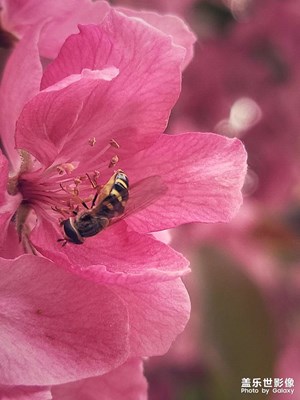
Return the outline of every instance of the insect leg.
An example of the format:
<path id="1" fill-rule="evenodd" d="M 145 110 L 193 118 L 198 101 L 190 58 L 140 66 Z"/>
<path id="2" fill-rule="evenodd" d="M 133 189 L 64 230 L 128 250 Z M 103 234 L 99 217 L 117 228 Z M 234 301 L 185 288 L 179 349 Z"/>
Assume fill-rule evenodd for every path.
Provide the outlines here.
<path id="1" fill-rule="evenodd" d="M 88 173 L 86 173 L 86 175 L 89 180 L 91 184 L 92 188 L 96 190 L 96 192 L 94 196 L 92 201 L 90 209 L 94 207 L 100 191 L 102 187 L 103 186 L 98 185 L 97 182 L 97 178 L 99 175 L 99 174 L 96 170 L 92 179 Z"/>
<path id="2" fill-rule="evenodd" d="M 61 239 L 57 239 L 57 242 L 63 242 L 62 245 L 62 247 L 66 246 L 66 245 L 68 241 L 65 239 L 59 238 Z"/>

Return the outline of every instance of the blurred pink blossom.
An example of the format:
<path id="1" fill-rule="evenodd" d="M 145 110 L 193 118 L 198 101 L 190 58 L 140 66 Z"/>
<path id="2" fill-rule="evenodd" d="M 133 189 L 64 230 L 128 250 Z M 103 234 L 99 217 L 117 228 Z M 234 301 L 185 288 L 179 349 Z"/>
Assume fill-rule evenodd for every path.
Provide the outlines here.
<path id="1" fill-rule="evenodd" d="M 162 12 L 166 12 L 174 14 L 174 13 L 179 15 L 184 16 L 186 12 L 189 8 L 196 0 L 114 0 L 114 4 L 117 6 L 123 6 L 135 8 L 140 9 L 145 9 L 158 10 Z"/>
<path id="2" fill-rule="evenodd" d="M 195 49 L 195 59 L 185 73 L 182 96 L 174 109 L 169 131 L 180 130 L 183 122 L 187 126 L 197 126 L 205 130 L 213 130 L 230 137 L 238 137 L 243 140 L 249 155 L 250 180 L 255 180 L 249 194 L 277 209 L 294 195 L 293 191 L 299 177 L 298 157 L 300 145 L 298 130 L 299 122 L 298 106 L 299 102 L 300 58 L 297 49 L 300 35 L 299 24 L 300 7 L 299 2 L 292 0 L 282 2 L 275 0 L 261 1 L 253 1 L 245 19 L 239 23 L 232 16 L 225 28 L 207 37 L 200 37 Z"/>
<path id="3" fill-rule="evenodd" d="M 248 200 L 244 204 L 239 213 L 229 224 L 209 225 L 200 225 L 192 224 L 181 227 L 174 232 L 171 243 L 174 248 L 186 255 L 191 262 L 193 274 L 184 277 L 193 305 L 190 319 L 184 332 L 179 336 L 169 352 L 162 360 L 151 359 L 148 368 L 148 373 L 152 380 L 151 392 L 159 391 L 155 399 L 165 398 L 158 383 L 162 368 L 166 375 L 164 387 L 172 387 L 172 394 L 176 388 L 176 367 L 181 373 L 181 379 L 178 383 L 179 388 L 186 381 L 182 374 L 187 371 L 194 371 L 195 375 L 191 378 L 190 385 L 200 381 L 201 387 L 206 385 L 201 380 L 205 380 L 210 368 L 225 368 L 236 358 L 242 360 L 239 373 L 248 370 L 248 366 L 253 363 L 254 372 L 259 369 L 259 358 L 266 360 L 265 371 L 267 364 L 272 362 L 269 372 L 270 376 L 283 378 L 290 377 L 295 380 L 295 396 L 299 391 L 296 382 L 299 375 L 298 349 L 299 341 L 299 287 L 299 233 L 294 231 L 283 213 L 279 214 L 263 206 L 262 202 Z M 211 283 L 205 274 L 207 259 L 202 257 L 208 249 L 224 256 L 217 262 L 214 278 L 222 282 L 223 264 L 228 264 L 228 286 L 222 288 L 222 293 L 234 293 L 235 303 L 230 304 L 230 296 L 224 296 L 224 309 L 218 309 L 208 317 L 206 311 L 212 305 L 204 295 Z M 220 332 L 210 332 L 207 336 L 207 326 L 210 320 L 221 319 L 225 317 L 225 324 Z M 246 359 L 247 350 L 243 346 L 252 334 L 254 340 L 248 340 L 247 345 L 253 352 L 253 360 Z M 222 344 L 223 337 L 227 338 L 224 343 L 235 349 L 224 355 Z M 267 328 L 271 329 L 267 338 L 270 345 L 274 345 L 270 361 L 270 349 L 264 341 Z M 248 331 L 241 330 L 239 324 L 247 320 L 252 321 L 247 325 Z M 241 308 L 244 314 L 238 319 L 235 311 Z M 249 305 L 255 305 L 250 313 L 243 296 Z M 261 312 L 264 317 L 263 322 L 256 318 Z M 282 397 L 276 393 L 274 399 Z M 256 307 L 259 300 L 261 308 Z M 240 302 L 244 307 L 239 307 Z M 228 339 L 228 331 L 231 335 Z"/>

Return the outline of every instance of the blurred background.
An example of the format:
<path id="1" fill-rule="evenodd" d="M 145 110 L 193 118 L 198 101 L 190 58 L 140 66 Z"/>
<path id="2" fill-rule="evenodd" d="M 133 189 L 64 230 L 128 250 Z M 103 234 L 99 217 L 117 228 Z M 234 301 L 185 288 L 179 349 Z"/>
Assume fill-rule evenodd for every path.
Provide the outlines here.
<path id="1" fill-rule="evenodd" d="M 187 225 L 170 232 L 171 245 L 191 259 L 192 274 L 185 278 L 192 302 L 192 315 L 186 330 L 177 340 L 167 355 L 146 361 L 146 375 L 149 381 L 149 400 L 236 400 L 249 398 L 262 399 L 300 399 L 300 173 L 299 169 L 300 147 L 300 0 L 114 0 L 113 4 L 174 14 L 183 17 L 198 37 L 194 59 L 184 73 L 181 97 L 172 114 L 168 129 L 170 134 L 187 131 L 211 131 L 230 137 L 238 137 L 244 142 L 249 155 L 249 170 L 244 189 L 244 204 L 235 219 L 229 224 L 203 225 Z M 241 394 L 242 387 L 258 389 L 258 394 Z M 269 395 L 260 393 L 262 388 L 269 388 Z M 288 389 L 294 389 L 294 395 L 283 393 Z"/>

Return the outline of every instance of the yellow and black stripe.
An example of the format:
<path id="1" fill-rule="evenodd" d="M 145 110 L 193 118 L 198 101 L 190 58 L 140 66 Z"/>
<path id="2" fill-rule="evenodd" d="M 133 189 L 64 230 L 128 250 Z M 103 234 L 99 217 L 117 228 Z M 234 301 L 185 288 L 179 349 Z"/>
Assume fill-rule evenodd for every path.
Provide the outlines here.
<path id="1" fill-rule="evenodd" d="M 115 175 L 114 183 L 112 187 L 108 196 L 103 199 L 101 203 L 97 207 L 97 214 L 109 218 L 113 218 L 119 216 L 124 213 L 125 206 L 129 197 L 129 181 L 127 176 L 122 170 L 118 170 Z"/>

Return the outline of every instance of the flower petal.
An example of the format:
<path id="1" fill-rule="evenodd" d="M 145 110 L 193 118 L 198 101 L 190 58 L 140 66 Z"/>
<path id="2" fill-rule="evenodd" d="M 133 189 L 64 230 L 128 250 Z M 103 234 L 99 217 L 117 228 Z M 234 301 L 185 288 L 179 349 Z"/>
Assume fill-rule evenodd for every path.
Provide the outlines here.
<path id="1" fill-rule="evenodd" d="M 39 387 L 17 386 L 4 386 L 0 385 L 0 396 L 1 400 L 48 400 L 52 399 L 51 393 L 49 389 L 44 387 Z"/>
<path id="2" fill-rule="evenodd" d="M 161 197 L 158 201 L 139 213 L 129 216 L 126 220 L 130 227 L 139 231 L 148 232 L 165 229 L 189 222 L 219 222 L 228 221 L 238 210 L 242 202 L 241 188 L 243 184 L 246 171 L 246 153 L 241 142 L 236 139 L 230 139 L 210 133 L 189 133 L 178 135 L 161 135 L 158 141 L 150 148 L 137 154 L 129 160 L 124 161 L 124 168 L 129 177 L 133 176 L 138 180 L 159 172 L 168 189 L 167 193 Z"/>
<path id="3" fill-rule="evenodd" d="M 102 374 L 119 365 L 128 357 L 127 343 L 128 325 L 126 309 L 116 295 L 105 287 L 81 279 L 59 268 L 49 261 L 40 257 L 26 255 L 14 260 L 1 260 L 0 299 L 0 361 L 1 384 L 10 385 L 42 385 L 57 384 Z"/>
<path id="4" fill-rule="evenodd" d="M 82 137 L 83 143 L 77 143 L 80 139 L 78 129 L 80 129 L 82 121 L 80 119 L 84 105 L 88 105 L 88 100 L 98 88 L 98 93 L 107 91 L 107 81 L 114 78 L 115 74 L 107 74 L 107 69 L 103 70 L 98 70 L 96 75 L 87 74 L 86 70 L 79 74 L 74 74 L 64 79 L 49 87 L 31 100 L 24 108 L 22 113 L 17 123 L 16 132 L 16 143 L 18 148 L 22 148 L 28 150 L 46 166 L 50 166 L 57 157 L 63 152 L 64 160 L 69 160 L 73 152 L 77 153 L 79 149 L 77 149 L 77 145 L 88 145 L 88 139 L 90 136 Z M 37 147 L 37 137 L 39 141 L 39 145 Z M 115 72 L 117 71 L 112 67 Z"/>
<path id="5" fill-rule="evenodd" d="M 115 287 L 114 290 L 116 294 L 122 298 L 128 310 L 130 329 L 130 352 L 131 356 L 137 356 L 160 355 L 166 353 L 175 339 L 184 329 L 189 319 L 190 313 L 190 300 L 186 289 L 180 278 L 171 281 L 146 284 L 145 283 L 130 285 L 126 287 Z"/>
<path id="6" fill-rule="evenodd" d="M 186 67 L 192 59 L 194 53 L 193 46 L 196 40 L 196 37 L 183 20 L 178 17 L 174 15 L 162 15 L 155 12 L 147 11 L 141 11 L 135 10 L 119 7 L 117 7 L 117 11 L 118 10 L 128 16 L 137 17 L 142 19 L 151 25 L 160 30 L 168 35 L 171 35 L 174 44 L 179 45 L 185 49 L 186 53 L 182 63 L 182 69 L 186 68 Z"/>
<path id="7" fill-rule="evenodd" d="M 13 215 L 19 204 L 20 199 L 11 205 L 13 207 L 7 211 L 3 211 L 2 206 L 0 209 L 0 224 L 1 228 L 0 235 L 0 256 L 4 258 L 13 259 L 24 253 L 24 250 L 18 236 L 17 232 L 15 228 L 15 224 L 11 222 Z"/>
<path id="8" fill-rule="evenodd" d="M 43 78 L 42 88 L 44 89 L 73 74 L 80 74 L 83 68 L 102 70 L 104 68 L 114 66 L 120 71 L 118 76 L 110 82 L 102 82 L 88 95 L 72 92 L 72 96 L 64 92 L 60 97 L 66 101 L 58 107 L 55 103 L 58 93 L 41 93 L 32 101 L 27 104 L 22 113 L 17 126 L 17 146 L 27 150 L 37 157 L 44 165 L 49 165 L 49 160 L 54 161 L 54 150 L 49 156 L 37 148 L 37 141 L 41 140 L 46 149 L 59 149 L 61 155 L 77 161 L 83 161 L 86 168 L 91 164 L 94 169 L 103 162 L 101 152 L 111 139 L 115 139 L 120 145 L 119 153 L 124 159 L 124 154 L 130 154 L 153 143 L 158 133 L 165 129 L 170 110 L 178 98 L 180 87 L 180 66 L 184 50 L 172 44 L 171 38 L 137 19 L 130 18 L 112 11 L 100 25 L 80 26 L 80 34 L 69 37 L 65 43 L 58 57 L 47 69 Z M 92 137 L 96 138 L 96 146 L 88 147 L 88 140 Z M 63 122 L 65 115 L 68 115 L 69 125 Z M 58 138 L 59 134 L 64 137 L 63 143 Z M 59 132 L 52 137 L 53 131 Z M 89 151 L 88 158 L 85 149 Z"/>
<path id="9" fill-rule="evenodd" d="M 39 48 L 40 52 L 43 57 L 52 58 L 56 57 L 59 50 L 66 38 L 71 34 L 77 32 L 77 27 L 78 23 L 85 24 L 100 23 L 104 16 L 109 11 L 109 5 L 104 1 L 76 0 L 60 1 L 34 0 L 29 0 L 20 3 L 20 0 L 3 0 L 1 18 L 2 25 L 7 31 L 11 32 L 18 37 L 23 37 L 26 30 L 29 25 L 34 26 L 42 22 L 46 22 L 41 35 L 39 43 Z"/>
<path id="10" fill-rule="evenodd" d="M 5 200 L 7 188 L 8 178 L 8 161 L 6 157 L 0 152 L 0 205 L 2 205 Z"/>
<path id="11" fill-rule="evenodd" d="M 73 269 L 77 273 L 96 282 L 107 284 L 127 285 L 133 282 L 145 282 L 171 280 L 188 272 L 188 262 L 181 254 L 149 235 L 144 235 L 128 230 L 124 221 L 119 222 L 93 237 L 88 238 L 82 246 L 68 243 L 63 247 L 57 240 L 61 234 L 49 222 L 44 220 L 42 224 L 32 232 L 31 241 L 40 253 L 58 264 Z"/>
<path id="12" fill-rule="evenodd" d="M 22 195 L 18 194 L 14 196 L 11 196 L 4 192 L 4 199 L 3 203 L 0 208 L 0 224 L 1 228 L 0 233 L 0 257 L 9 258 L 14 258 L 18 256 L 24 252 L 23 248 L 20 242 L 18 234 L 16 228 L 16 221 L 12 222 L 15 213 L 22 201 Z"/>
<path id="13" fill-rule="evenodd" d="M 143 375 L 143 364 L 141 360 L 137 359 L 132 359 L 116 369 L 102 376 L 83 380 L 76 382 L 54 387 L 52 389 L 53 400 L 99 400 L 99 395 L 101 392 L 101 400 L 147 400 L 147 382 Z"/>
<path id="14" fill-rule="evenodd" d="M 25 103 L 39 91 L 39 87 L 42 74 L 42 69 L 37 48 L 37 43 L 40 31 L 40 27 L 36 26 L 32 30 L 28 31 L 24 37 L 16 46 L 6 65 L 1 82 L 0 93 L 0 114 L 1 140 L 10 161 L 14 170 L 17 171 L 20 163 L 20 157 L 18 153 L 15 149 L 15 142 L 14 138 L 16 121 Z"/>
<path id="15" fill-rule="evenodd" d="M 157 30 L 146 24 L 140 19 L 128 17 L 116 11 L 110 11 L 105 17 L 100 25 L 79 25 L 80 33 L 72 35 L 68 38 L 62 47 L 58 56 L 46 69 L 43 76 L 41 90 L 72 74 L 81 72 L 83 68 L 98 69 L 108 66 L 114 65 L 127 75 L 122 78 L 125 83 L 127 78 L 133 83 L 138 78 L 143 78 L 143 74 L 147 74 L 147 70 L 155 60 L 154 68 L 149 72 L 158 74 L 160 68 L 162 68 L 161 74 L 167 75 L 166 62 L 176 63 L 175 70 L 179 76 L 178 66 L 184 55 L 184 51 L 172 45 L 172 38 L 165 35 Z M 147 84 L 147 77 L 142 80 Z M 133 78 L 130 74 L 134 74 Z M 155 87 L 159 87 L 158 83 Z"/>

